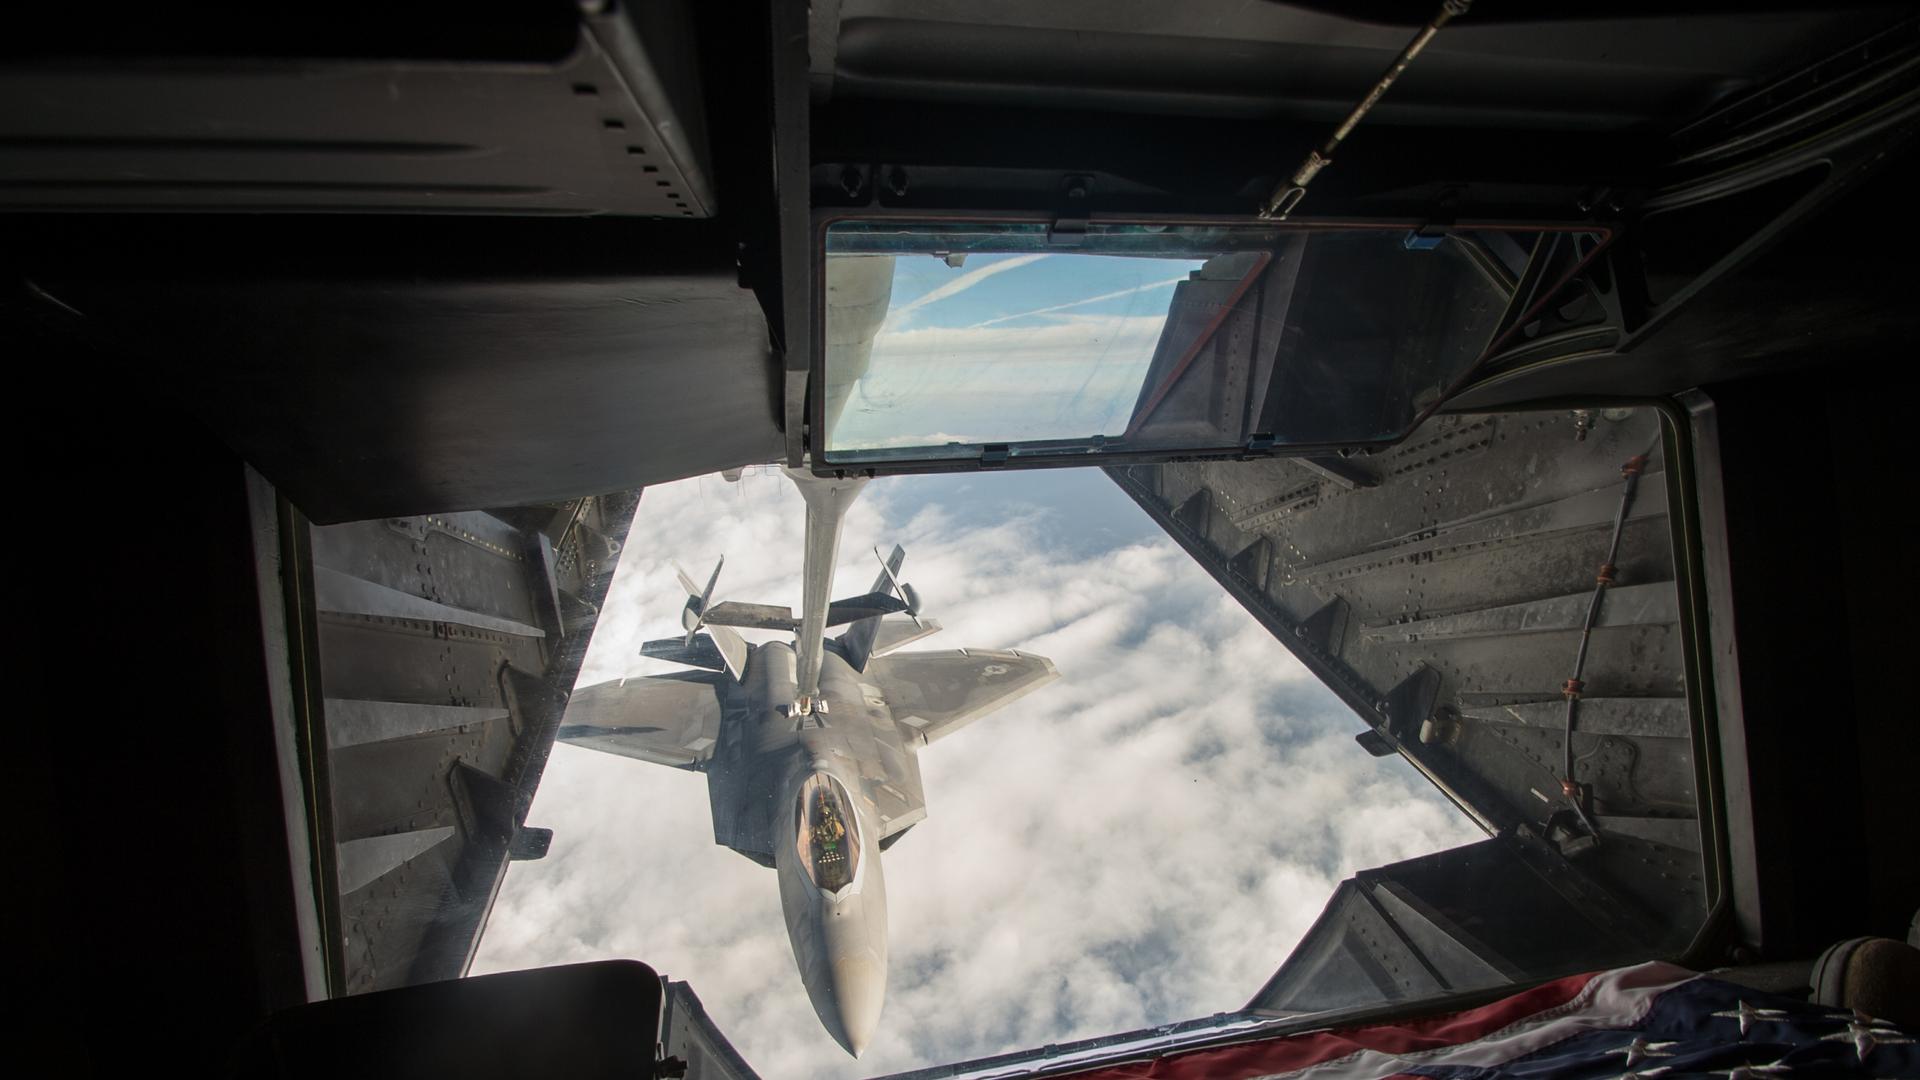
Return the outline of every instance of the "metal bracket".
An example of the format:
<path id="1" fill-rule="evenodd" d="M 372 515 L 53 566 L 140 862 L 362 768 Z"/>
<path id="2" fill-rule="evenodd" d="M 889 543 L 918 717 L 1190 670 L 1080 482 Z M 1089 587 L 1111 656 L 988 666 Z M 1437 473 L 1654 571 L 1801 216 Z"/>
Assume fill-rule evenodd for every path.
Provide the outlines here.
<path id="1" fill-rule="evenodd" d="M 1381 725 L 1403 743 L 1417 738 L 1420 728 L 1431 715 L 1436 704 L 1441 681 L 1439 673 L 1423 663 L 1392 688 L 1377 707 Z"/>
<path id="2" fill-rule="evenodd" d="M 1069 217 L 1056 218 L 1048 227 L 1047 245 L 1058 247 L 1078 247 L 1084 242 L 1090 223 L 1086 217 L 1067 218 Z"/>
<path id="3" fill-rule="evenodd" d="M 1331 652 L 1344 633 L 1348 606 L 1344 598 L 1336 595 L 1329 600 L 1294 628 L 1295 636 L 1311 649 L 1320 652 Z"/>
<path id="4" fill-rule="evenodd" d="M 1210 488 L 1200 487 L 1174 511 L 1173 517 L 1196 536 L 1204 539 L 1208 538 L 1208 524 L 1212 516 L 1212 493 Z"/>
<path id="5" fill-rule="evenodd" d="M 1061 188 L 1063 207 L 1048 228 L 1047 243 L 1051 246 L 1078 246 L 1084 242 L 1089 228 L 1087 206 L 1091 189 L 1091 178 L 1084 175 L 1069 175 L 1063 179 Z"/>
<path id="6" fill-rule="evenodd" d="M 1228 569 L 1256 587 L 1264 590 L 1268 580 L 1272 558 L 1273 544 L 1269 537 L 1262 535 L 1228 560 Z"/>

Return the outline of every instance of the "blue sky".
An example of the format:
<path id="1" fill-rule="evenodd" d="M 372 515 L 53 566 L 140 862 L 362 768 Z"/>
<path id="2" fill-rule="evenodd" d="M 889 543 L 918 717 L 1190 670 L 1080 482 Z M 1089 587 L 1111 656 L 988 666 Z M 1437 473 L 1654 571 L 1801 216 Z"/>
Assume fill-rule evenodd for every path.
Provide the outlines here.
<path id="1" fill-rule="evenodd" d="M 958 269 L 933 256 L 898 256 L 894 263 L 892 303 L 874 346 L 869 367 L 830 441 L 835 448 L 925 443 L 1003 441 L 1121 434 L 1136 399 L 1177 283 L 1202 264 L 1197 260 L 1042 253 L 973 255 Z"/>
<path id="2" fill-rule="evenodd" d="M 872 547 L 900 542 L 908 551 L 904 574 L 946 629 L 914 648 L 1017 648 L 1052 657 L 1062 678 L 927 749 L 920 759 L 930 815 L 886 854 L 892 970 L 881 1027 L 863 1059 L 851 1061 L 820 1028 L 792 962 L 773 873 L 713 843 L 704 776 L 564 745 L 556 747 L 528 822 L 556 830 L 547 859 L 512 864 L 480 948 L 475 973 L 611 957 L 638 958 L 691 985 L 752 1066 L 769 1076 L 867 1076 L 1239 1009 L 1289 952 L 1342 879 L 1362 869 L 1481 839 L 1481 834 L 1397 757 L 1372 759 L 1352 741 L 1362 725 L 1099 471 L 1074 469 L 875 480 L 848 516 L 836 594 L 862 591 L 874 575 Z M 672 669 L 636 656 L 641 641 L 679 633 L 674 559 L 700 579 L 725 554 L 720 598 L 798 605 L 802 503 L 787 479 L 768 469 L 731 484 L 709 476 L 647 489 L 587 658 L 584 683 Z"/>
<path id="3" fill-rule="evenodd" d="M 1067 314 L 1108 316 L 1164 315 L 1174 284 L 1202 264 L 1200 260 L 1136 258 L 1063 253 L 972 255 L 957 269 L 932 256 L 904 256 L 896 258 L 892 309 L 911 315 L 894 326 L 969 328 L 984 325 L 1038 326 L 1065 319 Z M 967 286 L 930 303 L 925 298 L 936 290 L 963 284 Z"/>

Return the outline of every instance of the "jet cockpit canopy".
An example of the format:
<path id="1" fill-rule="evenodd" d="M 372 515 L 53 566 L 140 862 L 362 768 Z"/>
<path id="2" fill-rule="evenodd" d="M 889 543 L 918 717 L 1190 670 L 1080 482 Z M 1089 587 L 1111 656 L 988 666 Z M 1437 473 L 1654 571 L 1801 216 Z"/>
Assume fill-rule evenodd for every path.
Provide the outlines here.
<path id="1" fill-rule="evenodd" d="M 851 885 L 858 867 L 860 846 L 859 825 L 847 792 L 839 782 L 825 773 L 815 772 L 801 785 L 796 806 L 796 845 L 806 872 L 815 885 L 824 892 L 835 893 Z"/>

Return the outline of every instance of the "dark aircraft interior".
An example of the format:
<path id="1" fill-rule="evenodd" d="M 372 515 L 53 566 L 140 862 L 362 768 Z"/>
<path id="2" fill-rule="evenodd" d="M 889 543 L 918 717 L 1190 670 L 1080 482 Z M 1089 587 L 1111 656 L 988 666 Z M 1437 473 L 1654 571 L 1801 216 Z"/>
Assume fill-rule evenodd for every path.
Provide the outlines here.
<path id="1" fill-rule="evenodd" d="M 1488 842 L 1355 878 L 1267 987 L 1247 1015 L 1420 1015 L 1571 971 L 1656 958 L 1808 989 L 1813 958 L 1844 938 L 1909 939 L 1920 903 L 1912 792 L 1920 735 L 1903 683 L 1916 599 L 1901 450 L 1920 312 L 1901 208 L 1920 191 L 1920 19 L 1909 5 L 1795 0 L 1352 0 L 813 0 L 456 0 L 235 5 L 16 5 L 0 19 L 0 345 L 13 360 L 16 462 L 50 521 L 115 523 L 87 573 L 23 564 L 29 746 L 14 883 L 13 1049 L 47 1074 L 754 1076 L 693 997 L 701 974 L 622 962 L 463 979 L 508 864 L 542 856 L 552 835 L 526 816 L 627 530 L 653 484 L 765 463 L 874 475 L 1100 467 L 1356 712 L 1366 753 L 1402 755 L 1490 832 Z M 847 361 L 835 259 L 1032 251 L 1217 259 L 1183 286 L 1211 320 L 1166 330 L 1127 437 L 965 441 L 838 456 L 827 438 L 826 388 Z M 1420 485 L 1436 470 L 1552 442 L 1521 501 L 1600 489 L 1563 559 L 1505 561 L 1540 576 L 1478 615 L 1469 601 L 1380 608 L 1390 577 L 1433 557 L 1362 558 L 1456 528 Z M 1609 526 L 1622 576 L 1672 582 L 1635 625 L 1662 649 L 1612 698 L 1606 648 L 1564 685 L 1566 656 L 1446 644 L 1564 593 L 1582 641 L 1615 632 L 1585 605 Z M 1482 979 L 1431 966 L 1433 985 L 1339 982 L 1345 904 L 1397 889 L 1502 954 Z M 1591 719 L 1617 717 L 1619 740 L 1562 770 L 1559 741 L 1584 684 Z M 1433 516 L 1374 536 L 1336 510 L 1390 497 Z M 1579 911 L 1597 952 L 1518 937 L 1546 911 Z M 1613 470 L 1636 453 L 1654 460 L 1632 510 Z M 1531 893 L 1458 887 L 1470 875 L 1560 884 Z M 1492 572 L 1447 584 L 1463 597 L 1505 588 Z M 1522 667 L 1547 697 L 1496 693 Z M 1618 792 L 1677 792 L 1649 810 Z"/>

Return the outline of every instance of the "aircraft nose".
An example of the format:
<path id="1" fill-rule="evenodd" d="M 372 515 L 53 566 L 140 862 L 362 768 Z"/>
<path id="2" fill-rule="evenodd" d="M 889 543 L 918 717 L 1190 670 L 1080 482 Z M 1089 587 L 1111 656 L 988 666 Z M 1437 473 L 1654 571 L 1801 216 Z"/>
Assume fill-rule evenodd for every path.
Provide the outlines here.
<path id="1" fill-rule="evenodd" d="M 842 1047 L 857 1058 L 869 1043 L 876 1029 L 883 1005 L 887 973 L 865 950 L 834 958 L 829 967 L 831 1006 L 831 1017 L 824 1016 L 829 1032 Z"/>

